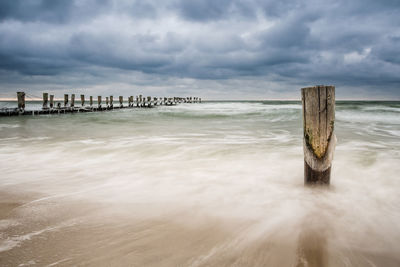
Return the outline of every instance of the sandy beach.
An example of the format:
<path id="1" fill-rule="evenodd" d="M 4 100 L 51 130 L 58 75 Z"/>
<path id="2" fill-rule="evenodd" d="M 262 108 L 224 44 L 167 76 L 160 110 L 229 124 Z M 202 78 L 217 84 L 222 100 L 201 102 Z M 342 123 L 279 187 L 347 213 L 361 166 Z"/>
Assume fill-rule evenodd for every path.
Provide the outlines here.
<path id="1" fill-rule="evenodd" d="M 339 103 L 337 107 L 337 132 L 338 140 L 332 173 L 331 187 L 325 188 L 305 187 L 303 183 L 303 159 L 301 125 L 301 104 L 296 102 L 213 102 L 199 105 L 183 105 L 145 110 L 54 116 L 18 117 L 2 119 L 0 126 L 0 266 L 7 266 L 310 266 L 399 266 L 400 258 L 397 252 L 400 239 L 398 179 L 399 143 L 398 103 Z"/>

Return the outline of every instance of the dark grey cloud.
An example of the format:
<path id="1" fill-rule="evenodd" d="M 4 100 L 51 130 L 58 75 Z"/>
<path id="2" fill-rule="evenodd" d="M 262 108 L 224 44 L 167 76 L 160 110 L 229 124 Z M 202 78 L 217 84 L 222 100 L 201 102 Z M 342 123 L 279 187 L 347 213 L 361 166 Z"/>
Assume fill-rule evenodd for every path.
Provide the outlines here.
<path id="1" fill-rule="evenodd" d="M 363 88 L 367 94 L 381 90 L 383 94 L 400 98 L 400 3 L 394 0 L 378 1 L 368 0 L 338 1 L 330 0 L 322 2 L 314 0 L 305 1 L 289 0 L 276 1 L 260 0 L 191 0 L 146 1 L 88 0 L 12 0 L 0 2 L 0 91 L 6 93 L 13 89 L 12 84 L 62 87 L 81 83 L 88 87 L 97 88 L 106 81 L 105 76 L 111 83 L 126 87 L 137 85 L 162 90 L 163 86 L 155 81 L 163 81 L 164 87 L 170 89 L 184 82 L 185 88 L 214 85 L 215 90 L 221 90 L 227 94 L 245 85 L 247 93 L 253 82 L 255 96 L 269 91 L 261 88 L 260 84 L 275 86 L 284 96 L 291 92 L 296 95 L 300 85 L 329 83 L 351 89 L 343 96 L 351 96 L 351 91 L 360 92 L 353 88 Z M 131 79 L 129 73 L 134 77 L 142 77 L 136 81 Z M 20 81 L 10 81 L 11 77 Z M 125 75 L 114 75 L 120 72 Z"/>
<path id="2" fill-rule="evenodd" d="M 73 1 L 63 0 L 51 1 L 53 0 L 31 1 L 17 0 L 7 1 L 0 1 L 0 20 L 12 19 L 24 21 L 40 21 L 57 22 L 61 22 L 66 21 L 70 14 L 72 10 L 73 6 Z"/>
<path id="3" fill-rule="evenodd" d="M 250 2 L 246 1 L 238 1 L 222 0 L 218 1 L 208 0 L 198 0 L 188 1 L 182 0 L 176 3 L 175 3 L 174 7 L 178 10 L 180 15 L 185 19 L 202 22 L 206 21 L 219 20 L 234 16 L 240 18 L 246 18 L 248 19 L 255 16 L 255 11 Z"/>

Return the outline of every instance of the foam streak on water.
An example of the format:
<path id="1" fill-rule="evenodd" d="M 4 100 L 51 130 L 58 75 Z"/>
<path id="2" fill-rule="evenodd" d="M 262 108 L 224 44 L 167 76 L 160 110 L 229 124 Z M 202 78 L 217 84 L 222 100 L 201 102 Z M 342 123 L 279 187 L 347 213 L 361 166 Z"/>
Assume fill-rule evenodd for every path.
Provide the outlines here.
<path id="1" fill-rule="evenodd" d="M 208 102 L 150 109 L 121 110 L 112 112 L 0 118 L 0 265 L 13 266 L 33 264 L 55 266 L 83 265 L 193 266 L 399 266 L 400 224 L 400 102 L 337 102 L 335 131 L 338 139 L 332 172 L 332 186 L 328 189 L 303 187 L 303 166 L 301 102 Z"/>

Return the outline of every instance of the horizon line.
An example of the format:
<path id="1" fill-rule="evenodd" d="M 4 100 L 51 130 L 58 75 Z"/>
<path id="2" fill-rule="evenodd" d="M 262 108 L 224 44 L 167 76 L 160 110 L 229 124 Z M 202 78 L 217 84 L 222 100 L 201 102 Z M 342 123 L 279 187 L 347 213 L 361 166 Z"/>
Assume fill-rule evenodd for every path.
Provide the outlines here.
<path id="1" fill-rule="evenodd" d="M 286 99 L 282 98 L 260 99 L 203 99 L 202 97 L 202 102 L 224 101 L 255 101 L 301 101 L 301 98 L 296 99 L 292 98 L 288 98 Z M 341 99 L 337 99 L 334 101 L 386 101 L 399 102 L 400 98 L 398 99 L 356 99 L 345 98 Z M 13 101 L 17 102 L 17 98 L 0 98 L 0 101 L 6 101 L 10 102 Z M 41 98 L 33 98 L 31 99 L 25 99 L 26 102 L 33 101 L 38 102 L 44 100 Z M 55 98 L 54 101 L 64 101 L 64 98 Z M 80 102 L 80 99 L 76 99 L 75 102 L 78 103 Z M 97 102 L 97 99 L 93 99 L 93 102 Z M 85 100 L 89 101 L 89 98 L 85 99 Z M 124 100 L 124 102 L 129 100 Z"/>

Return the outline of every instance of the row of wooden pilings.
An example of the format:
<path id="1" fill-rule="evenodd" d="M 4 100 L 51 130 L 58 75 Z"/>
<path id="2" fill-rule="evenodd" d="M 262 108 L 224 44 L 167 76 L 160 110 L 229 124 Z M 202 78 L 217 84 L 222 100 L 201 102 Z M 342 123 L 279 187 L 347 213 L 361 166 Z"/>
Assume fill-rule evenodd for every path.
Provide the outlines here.
<path id="1" fill-rule="evenodd" d="M 319 85 L 301 89 L 303 124 L 303 140 L 304 162 L 304 180 L 305 184 L 330 184 L 332 160 L 336 144 L 336 137 L 334 132 L 335 112 L 335 86 L 329 86 Z M 102 107 L 102 97 L 98 96 L 97 107 L 93 107 L 93 96 L 89 97 L 89 107 L 84 107 L 85 103 L 85 96 L 81 94 L 81 108 L 75 108 L 75 95 L 71 94 L 71 102 L 68 107 L 69 100 L 68 95 L 64 95 L 64 106 L 61 108 L 61 103 L 57 103 L 57 107 L 54 109 L 54 96 L 50 94 L 50 104 L 48 108 L 48 94 L 43 92 L 43 108 L 36 114 L 56 113 L 61 111 L 65 112 L 84 111 L 99 111 L 117 108 L 125 108 L 123 105 L 123 97 L 119 96 L 119 107 L 113 107 L 113 96 L 107 97 L 105 102 L 106 106 Z M 174 105 L 178 103 L 194 103 L 201 102 L 201 98 L 193 97 L 153 98 L 149 97 L 145 98 L 141 95 L 138 95 L 135 102 L 132 95 L 128 99 L 128 107 L 150 107 L 158 105 Z M 25 107 L 25 92 L 18 92 L 18 107 L 17 114 L 26 114 Z"/>
<path id="2" fill-rule="evenodd" d="M 17 92 L 17 101 L 18 105 L 16 109 L 8 109 L 0 113 L 4 116 L 21 115 L 31 115 L 60 113 L 83 112 L 101 111 L 126 108 L 135 108 L 133 107 L 142 108 L 146 107 L 149 108 L 161 105 L 172 106 L 181 103 L 201 103 L 201 98 L 197 97 L 162 97 L 158 98 L 149 96 L 145 97 L 141 95 L 136 96 L 135 100 L 133 95 L 128 97 L 128 105 L 124 105 L 124 100 L 123 96 L 119 96 L 119 105 L 114 106 L 114 99 L 112 95 L 105 97 L 104 105 L 102 96 L 97 96 L 97 105 L 94 105 L 93 95 L 89 97 L 89 106 L 85 105 L 86 103 L 85 95 L 80 95 L 80 106 L 75 106 L 75 94 L 71 94 L 71 99 L 68 94 L 64 94 L 63 102 L 56 102 L 54 96 L 47 93 L 43 93 L 43 102 L 41 110 L 30 110 L 32 111 L 25 110 L 25 92 Z"/>

